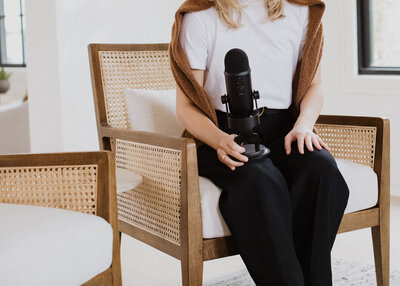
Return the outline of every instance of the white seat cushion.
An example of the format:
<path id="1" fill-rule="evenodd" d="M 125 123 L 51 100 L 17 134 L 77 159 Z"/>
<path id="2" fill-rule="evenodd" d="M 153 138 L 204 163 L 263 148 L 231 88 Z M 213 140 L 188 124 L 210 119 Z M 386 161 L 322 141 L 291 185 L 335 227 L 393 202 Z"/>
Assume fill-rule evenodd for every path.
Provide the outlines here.
<path id="1" fill-rule="evenodd" d="M 350 161 L 337 159 L 336 161 L 337 165 L 343 176 L 349 188 L 350 194 L 348 203 L 344 213 L 349 213 L 354 212 L 372 207 L 376 205 L 378 201 L 378 181 L 377 176 L 373 169 L 368 166 L 354 163 Z"/>
<path id="2" fill-rule="evenodd" d="M 118 194 L 125 191 L 128 191 L 135 188 L 141 184 L 143 179 L 144 178 L 140 175 L 135 173 L 124 169 L 116 168 L 116 172 L 117 192 Z"/>
<path id="3" fill-rule="evenodd" d="M 127 89 L 125 95 L 125 100 L 131 129 L 156 133 L 171 136 L 181 136 L 183 129 L 182 125 L 179 122 L 176 115 L 176 89 L 164 90 L 129 89 Z"/>
<path id="4" fill-rule="evenodd" d="M 349 200 L 345 212 L 346 213 L 354 212 L 375 206 L 378 199 L 378 189 L 377 176 L 373 170 L 367 166 L 358 164 L 348 161 L 337 159 L 336 161 L 339 169 L 347 183 L 350 191 Z M 231 234 L 219 210 L 218 203 L 221 192 L 222 191 L 208 179 L 201 176 L 199 180 L 200 186 L 203 233 L 203 237 L 208 238 L 223 237 Z"/>
<path id="5" fill-rule="evenodd" d="M 76 212 L 57 209 L 22 205 L 0 204 L 0 285 L 14 286 L 44 286 L 81 285 L 110 267 L 112 259 L 112 251 L 113 233 L 110 224 L 100 217 Z"/>

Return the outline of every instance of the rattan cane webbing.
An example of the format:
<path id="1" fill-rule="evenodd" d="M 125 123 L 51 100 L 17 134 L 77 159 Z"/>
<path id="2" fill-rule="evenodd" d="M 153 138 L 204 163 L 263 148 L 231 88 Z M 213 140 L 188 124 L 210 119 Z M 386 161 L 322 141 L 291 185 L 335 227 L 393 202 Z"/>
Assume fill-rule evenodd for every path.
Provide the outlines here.
<path id="1" fill-rule="evenodd" d="M 127 88 L 140 89 L 154 89 L 159 90 L 176 88 L 175 82 L 170 67 L 168 52 L 165 50 L 161 51 L 100 51 L 99 55 L 101 72 L 106 106 L 107 122 L 109 126 L 120 128 L 129 128 L 129 121 L 126 106 L 123 95 L 125 94 Z"/>
<path id="2" fill-rule="evenodd" d="M 324 142 L 326 142 L 330 148 L 331 152 L 335 158 L 348 160 L 357 163 L 369 166 L 374 169 L 376 138 L 376 127 L 352 126 L 321 124 L 316 124 L 315 128 L 318 134 Z"/>
<path id="3" fill-rule="evenodd" d="M 116 140 L 116 162 L 117 168 L 129 170 L 141 175 L 144 178 L 142 184 L 133 190 L 127 191 L 118 195 L 118 199 L 119 219 L 137 227 L 145 230 L 180 246 L 180 206 L 181 184 L 181 151 L 122 140 Z"/>
<path id="4" fill-rule="evenodd" d="M 33 167 L 4 167 L 0 168 L 0 203 L 32 205 L 64 209 L 76 211 L 89 214 L 96 214 L 97 169 L 97 165 L 81 165 L 77 166 L 55 166 Z"/>

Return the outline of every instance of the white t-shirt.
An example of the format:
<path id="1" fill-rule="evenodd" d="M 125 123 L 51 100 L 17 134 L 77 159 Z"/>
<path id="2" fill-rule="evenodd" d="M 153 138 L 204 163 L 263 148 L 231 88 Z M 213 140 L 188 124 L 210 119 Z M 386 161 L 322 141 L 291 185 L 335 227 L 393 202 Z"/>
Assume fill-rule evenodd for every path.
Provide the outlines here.
<path id="1" fill-rule="evenodd" d="M 272 22 L 268 20 L 263 0 L 243 0 L 247 6 L 242 12 L 241 27 L 237 29 L 230 29 L 220 20 L 214 7 L 202 11 L 184 14 L 180 37 L 180 43 L 187 56 L 192 69 L 206 70 L 204 88 L 212 99 L 215 108 L 225 112 L 225 107 L 221 102 L 221 96 L 226 93 L 226 89 L 224 73 L 224 59 L 227 52 L 233 48 L 240 48 L 248 55 L 251 72 L 253 89 L 260 91 L 259 107 L 265 106 L 276 109 L 286 109 L 292 104 L 292 82 L 297 63 L 300 59 L 305 40 L 308 27 L 308 7 L 292 4 L 285 1 L 284 13 L 285 17 Z"/>

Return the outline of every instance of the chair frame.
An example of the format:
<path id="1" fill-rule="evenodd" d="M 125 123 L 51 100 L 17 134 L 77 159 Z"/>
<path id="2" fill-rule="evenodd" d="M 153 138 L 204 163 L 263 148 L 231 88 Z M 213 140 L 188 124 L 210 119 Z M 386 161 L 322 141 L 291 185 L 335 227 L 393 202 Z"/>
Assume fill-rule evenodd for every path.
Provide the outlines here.
<path id="1" fill-rule="evenodd" d="M 183 285 L 202 285 L 203 271 L 203 262 L 210 260 L 238 254 L 237 250 L 231 236 L 211 239 L 203 239 L 196 146 L 192 139 L 173 137 L 146 132 L 130 130 L 126 128 L 112 128 L 107 121 L 107 114 L 103 81 L 99 52 L 104 51 L 167 51 L 168 44 L 89 44 L 89 53 L 93 91 L 95 106 L 99 141 L 101 149 L 116 152 L 116 140 L 125 140 L 151 146 L 158 146 L 182 151 L 182 163 L 181 167 L 182 183 L 180 198 L 181 206 L 180 215 L 180 246 L 136 226 L 119 220 L 120 231 L 180 260 L 181 260 L 182 278 Z M 389 286 L 389 224 L 390 202 L 390 128 L 388 119 L 373 117 L 339 116 L 321 115 L 318 120 L 318 124 L 328 124 L 336 128 L 355 126 L 376 128 L 375 157 L 373 168 L 378 177 L 379 196 L 377 205 L 371 208 L 344 215 L 338 232 L 341 233 L 366 228 L 371 228 L 374 250 L 375 264 L 378 286 Z M 358 142 L 352 142 L 356 147 Z"/>
<path id="2" fill-rule="evenodd" d="M 30 154 L 4 155 L 0 156 L 0 168 L 17 170 L 28 167 L 43 167 L 43 169 L 54 166 L 60 169 L 78 166 L 97 165 L 96 197 L 95 208 L 96 215 L 105 219 L 112 226 L 113 232 L 113 244 L 112 265 L 107 269 L 82 285 L 86 286 L 105 285 L 122 286 L 121 274 L 120 251 L 120 246 L 118 226 L 116 188 L 115 173 L 115 162 L 111 152 L 103 151 L 99 152 L 62 153 L 46 154 Z M 10 199 L 3 199 L 0 195 L 0 202 L 25 204 L 61 208 L 65 208 L 62 203 L 55 202 L 50 205 L 37 201 L 32 203 L 32 199 L 26 198 L 22 195 L 17 197 L 23 202 L 10 201 Z M 19 193 L 17 187 L 13 193 Z M 22 189 L 27 186 L 22 186 Z"/>

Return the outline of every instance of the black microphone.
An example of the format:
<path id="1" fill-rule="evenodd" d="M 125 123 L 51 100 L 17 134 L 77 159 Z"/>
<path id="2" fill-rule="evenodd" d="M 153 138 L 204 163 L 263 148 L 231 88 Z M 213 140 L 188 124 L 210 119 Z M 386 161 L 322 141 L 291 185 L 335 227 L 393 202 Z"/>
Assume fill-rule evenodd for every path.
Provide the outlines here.
<path id="1" fill-rule="evenodd" d="M 221 97 L 222 104 L 225 104 L 229 129 L 230 128 L 239 135 L 234 139 L 239 145 L 243 146 L 246 150 L 243 154 L 250 159 L 257 159 L 266 157 L 271 151 L 261 144 L 259 135 L 252 130 L 261 123 L 260 122 L 257 101 L 259 98 L 259 92 L 252 90 L 251 75 L 248 58 L 245 52 L 240 49 L 232 49 L 225 55 L 225 78 L 227 93 Z M 256 108 L 254 111 L 254 104 Z"/>
<path id="2" fill-rule="evenodd" d="M 230 112 L 234 118 L 243 118 L 248 117 L 253 114 L 254 107 L 253 102 L 251 78 L 251 71 L 246 53 L 240 49 L 232 49 L 225 55 L 225 79 L 229 103 Z"/>

